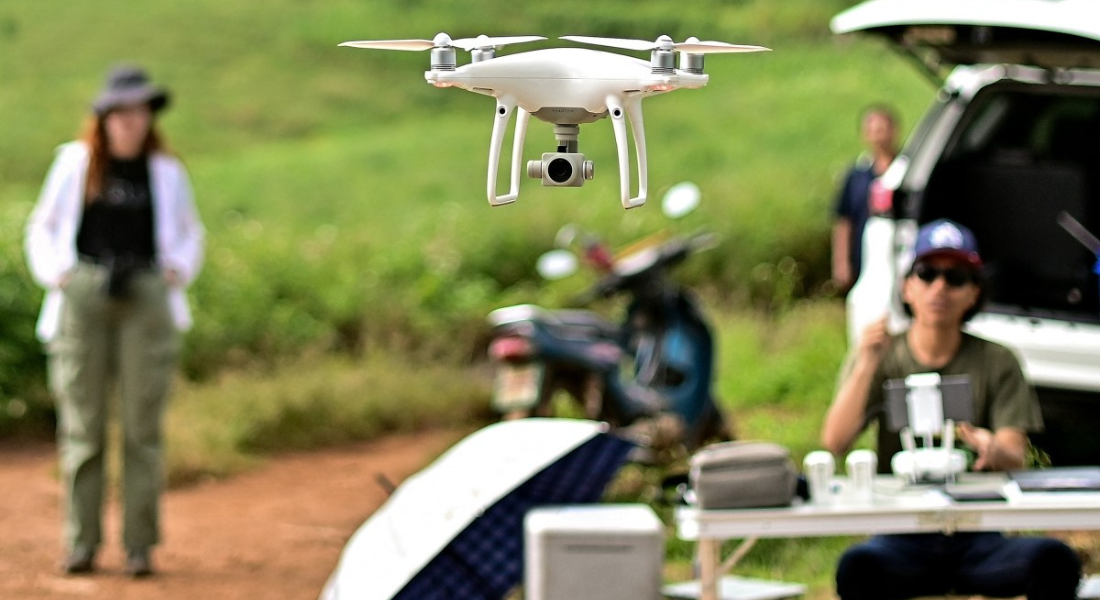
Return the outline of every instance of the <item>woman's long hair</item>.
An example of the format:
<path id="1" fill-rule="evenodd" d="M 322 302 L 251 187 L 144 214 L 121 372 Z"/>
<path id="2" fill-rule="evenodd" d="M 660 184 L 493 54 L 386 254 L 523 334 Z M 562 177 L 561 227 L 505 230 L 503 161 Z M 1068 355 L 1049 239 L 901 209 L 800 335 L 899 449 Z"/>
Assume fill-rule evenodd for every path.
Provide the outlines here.
<path id="1" fill-rule="evenodd" d="M 91 203 L 98 197 L 103 188 L 110 156 L 108 149 L 108 144 L 104 121 L 105 117 L 92 114 L 86 119 L 80 139 L 89 147 L 89 163 L 85 188 L 84 203 Z M 147 156 L 154 152 L 160 152 L 171 153 L 158 131 L 153 121 L 150 126 L 142 151 L 142 156 Z"/>

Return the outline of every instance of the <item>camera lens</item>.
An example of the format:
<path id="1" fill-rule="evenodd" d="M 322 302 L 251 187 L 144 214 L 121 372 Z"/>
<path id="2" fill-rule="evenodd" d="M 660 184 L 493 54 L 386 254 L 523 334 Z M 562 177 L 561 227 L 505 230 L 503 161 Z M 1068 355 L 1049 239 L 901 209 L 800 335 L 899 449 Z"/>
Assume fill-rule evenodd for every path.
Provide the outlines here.
<path id="1" fill-rule="evenodd" d="M 573 175 L 573 167 L 569 159 L 558 157 L 551 160 L 547 166 L 547 176 L 553 181 L 560 184 L 569 181 Z"/>

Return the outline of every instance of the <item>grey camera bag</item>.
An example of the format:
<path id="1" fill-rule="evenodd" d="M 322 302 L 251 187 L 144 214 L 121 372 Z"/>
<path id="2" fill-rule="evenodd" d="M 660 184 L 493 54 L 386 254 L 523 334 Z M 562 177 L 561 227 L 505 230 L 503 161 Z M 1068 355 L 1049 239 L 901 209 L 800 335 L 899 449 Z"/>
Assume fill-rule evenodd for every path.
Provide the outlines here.
<path id="1" fill-rule="evenodd" d="M 789 450 L 781 445 L 769 442 L 736 441 L 707 445 L 690 458 L 689 480 L 699 507 L 705 509 L 722 509 L 785 506 L 790 504 L 796 492 L 796 470 L 790 458 Z"/>

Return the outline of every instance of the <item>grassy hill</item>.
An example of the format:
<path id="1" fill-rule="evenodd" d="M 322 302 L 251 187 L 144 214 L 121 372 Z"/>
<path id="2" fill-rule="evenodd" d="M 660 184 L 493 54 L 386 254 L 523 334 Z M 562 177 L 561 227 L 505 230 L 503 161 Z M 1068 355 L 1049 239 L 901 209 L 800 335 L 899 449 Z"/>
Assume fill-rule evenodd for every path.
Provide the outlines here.
<path id="1" fill-rule="evenodd" d="M 741 436 L 781 440 L 799 455 L 816 445 L 816 432 L 844 347 L 842 306 L 828 295 L 828 228 L 836 179 L 859 150 L 856 115 L 869 102 L 895 103 L 909 130 L 933 91 L 904 61 L 874 42 L 834 38 L 827 30 L 830 16 L 852 2 L 841 0 L 703 0 L 691 3 L 562 0 L 551 4 L 398 0 L 138 1 L 38 0 L 0 5 L 0 231 L 0 435 L 19 430 L 48 413 L 40 351 L 31 334 L 40 294 L 30 281 L 21 254 L 22 229 L 56 145 L 73 137 L 110 64 L 137 61 L 174 92 L 161 126 L 188 166 L 209 237 L 206 268 L 192 291 L 196 314 L 171 415 L 171 467 L 176 481 L 239 468 L 260 452 L 372 436 L 382 431 L 484 420 L 488 387 L 482 363 L 485 313 L 518 301 L 559 306 L 592 280 L 580 276 L 551 284 L 539 281 L 532 267 L 561 226 L 572 221 L 620 246 L 665 227 L 714 230 L 720 246 L 685 266 L 679 275 L 699 289 L 720 330 L 719 397 L 736 418 Z M 377 52 L 336 47 L 342 40 L 430 37 L 442 30 L 454 36 L 536 34 L 550 38 L 570 34 L 654 38 L 660 34 L 770 46 L 771 53 L 707 57 L 710 85 L 645 100 L 651 203 L 628 212 L 619 207 L 613 134 L 606 120 L 582 127 L 579 147 L 596 163 L 596 178 L 580 189 L 545 189 L 526 179 L 516 204 L 491 209 L 485 199 L 485 170 L 494 103 L 487 97 L 425 85 L 426 53 Z M 703 207 L 680 223 L 667 224 L 655 202 L 669 185 L 694 180 L 704 191 Z M 553 148 L 551 126 L 533 120 L 524 150 L 529 159 Z M 782 544 L 749 567 L 765 571 L 802 550 Z M 503 50 L 507 53 L 556 45 L 548 42 Z"/>
<path id="2" fill-rule="evenodd" d="M 346 39 L 432 36 L 439 29 L 458 35 L 536 33 L 552 38 L 567 33 L 651 37 L 660 33 L 770 45 L 772 53 L 708 57 L 709 87 L 649 99 L 645 104 L 652 198 L 677 181 L 692 179 L 704 189 L 705 205 L 683 227 L 707 224 L 722 234 L 722 246 L 686 276 L 713 288 L 716 299 L 773 301 L 771 285 L 751 279 L 757 266 L 790 257 L 799 264 L 804 294 L 814 295 L 826 277 L 828 210 L 836 176 L 857 150 L 855 115 L 868 101 L 895 100 L 908 117 L 924 105 L 928 87 L 877 45 L 836 41 L 827 34 L 827 17 L 845 2 L 702 2 L 685 12 L 674 5 L 564 2 L 545 7 L 494 8 L 492 3 L 326 2 L 64 2 L 48 0 L 0 7 L 0 109 L 9 116 L 0 145 L 0 203 L 4 217 L 3 255 L 8 272 L 21 278 L 18 239 L 55 145 L 72 137 L 109 64 L 128 60 L 141 62 L 174 91 L 174 105 L 164 116 L 163 129 L 189 165 L 210 239 L 209 263 L 194 292 L 199 314 L 186 365 L 190 375 L 207 374 L 224 366 L 226 354 L 252 358 L 295 353 L 303 344 L 333 347 L 395 337 L 437 356 L 442 340 L 474 333 L 486 308 L 539 292 L 530 267 L 561 225 L 574 220 L 621 245 L 664 225 L 654 204 L 626 213 L 620 207 L 611 124 L 603 120 L 581 130 L 581 149 L 595 161 L 598 176 L 581 190 L 547 190 L 525 180 L 518 204 L 490 210 L 484 198 L 484 176 L 493 102 L 491 98 L 424 85 L 425 53 L 371 52 L 335 46 Z M 533 157 L 554 145 L 549 124 L 533 122 L 525 151 Z M 25 322 L 34 306 L 21 301 L 31 290 L 21 287 L 18 317 Z"/>

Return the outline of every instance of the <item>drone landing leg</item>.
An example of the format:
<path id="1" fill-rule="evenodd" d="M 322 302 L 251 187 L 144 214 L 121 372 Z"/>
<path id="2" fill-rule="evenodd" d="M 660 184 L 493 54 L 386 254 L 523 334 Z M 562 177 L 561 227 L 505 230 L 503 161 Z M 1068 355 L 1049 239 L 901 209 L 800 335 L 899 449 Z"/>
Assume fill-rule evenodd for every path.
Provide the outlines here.
<path id="1" fill-rule="evenodd" d="M 643 205 L 647 198 L 647 163 L 644 130 L 641 107 L 641 96 L 622 99 L 616 96 L 611 96 L 606 100 L 615 134 L 619 166 L 622 205 L 627 209 Z M 637 197 L 630 197 L 630 171 L 629 150 L 625 120 L 629 118 L 637 152 L 639 188 Z"/>
<path id="2" fill-rule="evenodd" d="M 531 114 L 522 108 L 518 111 L 514 135 L 510 181 L 510 190 L 508 194 L 499 197 L 496 192 L 500 158 L 505 130 L 516 106 L 515 100 L 509 97 L 498 98 L 489 153 L 487 180 L 487 190 L 488 200 L 491 205 L 497 206 L 514 202 L 518 197 L 521 173 L 522 153 L 527 125 Z"/>

